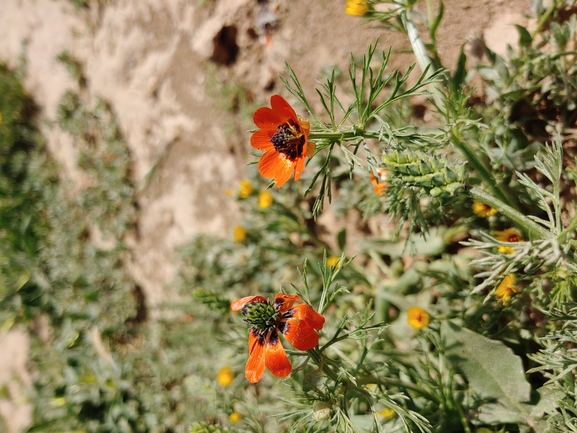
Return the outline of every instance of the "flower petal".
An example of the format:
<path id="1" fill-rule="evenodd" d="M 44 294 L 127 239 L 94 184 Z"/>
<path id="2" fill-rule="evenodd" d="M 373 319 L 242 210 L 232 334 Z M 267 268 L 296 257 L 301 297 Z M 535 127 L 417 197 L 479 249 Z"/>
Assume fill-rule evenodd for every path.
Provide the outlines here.
<path id="1" fill-rule="evenodd" d="M 266 298 L 265 298 L 261 296 L 258 295 L 254 296 L 250 296 L 235 300 L 231 303 L 231 310 L 234 311 L 238 311 L 242 309 L 247 303 L 258 302 L 268 302 Z"/>
<path id="2" fill-rule="evenodd" d="M 325 318 L 311 307 L 306 304 L 301 304 L 293 307 L 294 313 L 292 318 L 299 319 L 305 322 L 313 328 L 318 330 L 322 329 L 325 322 Z"/>
<path id="3" fill-rule="evenodd" d="M 274 151 L 270 151 L 264 153 L 259 162 L 258 167 L 259 173 L 263 176 L 269 178 L 274 178 L 277 187 L 281 187 L 289 179 L 293 169 L 294 163 L 278 152 Z"/>
<path id="4" fill-rule="evenodd" d="M 274 112 L 279 114 L 282 118 L 284 124 L 287 120 L 292 119 L 300 123 L 295 111 L 285 99 L 279 95 L 274 94 L 276 95 L 272 95 L 270 100 L 272 109 Z"/>
<path id="5" fill-rule="evenodd" d="M 268 341 L 265 348 L 265 365 L 271 372 L 271 373 L 277 377 L 285 377 L 289 375 L 292 370 L 292 366 L 288 358 L 276 331 L 272 331 L 269 335 Z"/>
<path id="6" fill-rule="evenodd" d="M 245 376 L 250 383 L 257 383 L 261 378 L 265 369 L 265 344 L 260 342 L 256 330 L 251 330 L 249 334 L 249 358 L 246 365 L 245 372 Z"/>
<path id="7" fill-rule="evenodd" d="M 305 161 L 305 157 L 304 156 L 296 159 L 294 169 L 294 180 L 297 181 L 300 177 L 302 173 L 304 166 Z"/>
<path id="8" fill-rule="evenodd" d="M 316 331 L 304 320 L 292 320 L 287 320 L 282 333 L 289 343 L 299 350 L 308 350 L 317 346 L 319 337 Z"/>
<path id="9" fill-rule="evenodd" d="M 315 155 L 314 154 L 316 148 L 316 144 L 312 142 L 308 142 L 307 140 L 306 147 L 306 155 L 307 157 L 311 157 Z"/>
<path id="10" fill-rule="evenodd" d="M 274 151 L 274 146 L 271 141 L 271 138 L 275 131 L 271 132 L 264 130 L 258 130 L 252 134 L 250 138 L 250 142 L 251 146 L 257 149 L 265 151 Z"/>
<path id="11" fill-rule="evenodd" d="M 274 305 L 279 311 L 284 312 L 288 310 L 292 307 L 295 302 L 302 302 L 299 296 L 295 295 L 289 295 L 280 293 L 275 296 L 273 303 Z"/>
<path id="12" fill-rule="evenodd" d="M 257 109 L 253 117 L 253 121 L 257 127 L 264 130 L 275 131 L 278 126 L 286 122 L 286 116 L 279 112 L 275 112 L 273 109 L 266 107 L 261 107 Z"/>

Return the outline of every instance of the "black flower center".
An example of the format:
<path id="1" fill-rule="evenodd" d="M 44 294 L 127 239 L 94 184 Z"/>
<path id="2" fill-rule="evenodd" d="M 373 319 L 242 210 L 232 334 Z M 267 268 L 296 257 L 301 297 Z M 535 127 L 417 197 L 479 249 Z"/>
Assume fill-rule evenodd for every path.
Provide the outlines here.
<path id="1" fill-rule="evenodd" d="M 299 124 L 292 119 L 289 119 L 288 123 L 278 125 L 275 133 L 270 140 L 276 151 L 285 155 L 289 160 L 293 161 L 303 156 L 306 139 Z"/>

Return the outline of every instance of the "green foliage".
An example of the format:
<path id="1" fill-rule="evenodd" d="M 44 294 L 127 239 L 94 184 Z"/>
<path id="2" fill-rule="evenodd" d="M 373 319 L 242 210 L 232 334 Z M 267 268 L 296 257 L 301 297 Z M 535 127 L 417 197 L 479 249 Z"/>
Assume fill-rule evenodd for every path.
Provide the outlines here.
<path id="1" fill-rule="evenodd" d="M 536 2 L 537 29 L 532 32 L 518 25 L 519 45 L 505 60 L 486 48 L 487 60 L 469 71 L 463 49 L 451 74 L 445 68 L 435 43 L 446 7 L 441 2 L 436 10 L 428 1 L 426 17 L 413 1 L 369 0 L 366 17 L 405 33 L 422 73 L 387 71 L 392 50 L 381 52 L 371 44 L 362 58 L 351 56 L 348 79 L 327 70 L 317 92 L 323 113 L 317 113 L 289 65 L 282 82 L 312 118 L 309 138 L 317 147 L 303 174 L 303 182 L 288 182 L 281 190 L 271 189 L 252 172 L 250 186 L 234 194 L 241 211 L 242 236 L 199 236 L 181 248 L 178 278 L 174 283 L 174 298 L 156 311 L 147 311 L 140 291 L 122 267 L 128 253 L 122 241 L 135 220 L 134 189 L 130 181 L 130 156 L 111 111 L 102 100 L 92 103 L 71 92 L 63 96 L 57 125 L 75 138 L 79 173 L 88 180 L 76 191 L 55 176 L 55 168 L 45 155 L 34 128 L 14 119 L 26 119 L 30 105 L 14 77 L 4 70 L 8 84 L 0 99 L 2 144 L 0 190 L 2 291 L 2 317 L 4 328 L 20 321 L 36 331 L 30 357 L 37 372 L 33 431 L 140 432 L 278 431 L 283 432 L 532 432 L 575 431 L 576 297 L 577 283 L 574 146 L 575 101 L 574 54 L 576 15 L 570 5 L 557 1 L 545 10 Z M 242 374 L 247 358 L 248 331 L 239 315 L 230 311 L 231 300 L 256 294 L 270 298 L 280 292 L 295 294 L 325 317 L 318 346 L 305 352 L 284 346 L 293 366 L 290 376 L 277 381 L 267 372 L 258 384 L 248 385 Z M 220 88 L 209 82 L 227 110 L 245 117 L 254 109 L 249 92 L 236 82 Z M 476 72 L 487 86 L 486 98 L 473 105 L 468 82 Z M 430 98 L 425 108 L 436 115 L 435 123 L 412 117 L 415 96 Z M 81 81 L 81 66 L 65 53 L 59 57 Z M 287 312 L 289 322 L 304 319 Z M 322 208 L 328 195 L 333 207 Z"/>

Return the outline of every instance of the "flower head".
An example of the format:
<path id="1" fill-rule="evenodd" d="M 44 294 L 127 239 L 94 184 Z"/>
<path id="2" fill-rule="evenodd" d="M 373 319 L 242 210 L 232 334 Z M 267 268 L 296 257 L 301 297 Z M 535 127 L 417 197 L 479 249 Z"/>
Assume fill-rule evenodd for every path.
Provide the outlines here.
<path id="1" fill-rule="evenodd" d="M 238 197 L 242 199 L 244 199 L 248 197 L 252 193 L 254 189 L 252 184 L 251 184 L 249 180 L 245 179 L 240 183 Z"/>
<path id="2" fill-rule="evenodd" d="M 517 290 L 515 287 L 515 274 L 508 274 L 501 282 L 495 291 L 495 295 L 498 299 L 500 303 L 504 305 L 508 304 L 510 300 L 511 294 L 516 292 Z"/>
<path id="3" fill-rule="evenodd" d="M 236 226 L 233 230 L 233 241 L 236 242 L 242 242 L 246 239 L 247 233 L 246 229 L 242 226 L 238 225 L 240 226 Z"/>
<path id="4" fill-rule="evenodd" d="M 339 257 L 331 255 L 332 256 L 327 257 L 326 263 L 327 267 L 331 267 L 332 268 L 336 267 L 339 263 L 340 261 Z"/>
<path id="5" fill-rule="evenodd" d="M 348 0 L 345 11 L 346 14 L 354 16 L 364 16 L 368 9 L 369 8 L 365 0 Z"/>
<path id="6" fill-rule="evenodd" d="M 235 377 L 235 376 L 230 366 L 226 366 L 222 368 L 218 371 L 217 377 L 217 381 L 220 385 L 224 387 L 228 387 L 233 381 Z"/>
<path id="7" fill-rule="evenodd" d="M 310 125 L 308 121 L 298 116 L 286 100 L 279 95 L 272 95 L 271 100 L 271 108 L 261 107 L 254 113 L 254 122 L 259 129 L 253 133 L 250 139 L 251 146 L 264 152 L 258 164 L 259 173 L 264 177 L 273 178 L 277 187 L 281 187 L 290 177 L 293 172 L 295 181 L 299 179 L 302 173 L 306 157 L 313 156 L 316 145 L 308 140 Z"/>
<path id="8" fill-rule="evenodd" d="M 509 228 L 502 231 L 497 231 L 495 235 L 496 239 L 501 242 L 506 242 L 513 243 L 522 241 L 521 235 L 515 228 Z M 515 253 L 515 248 L 508 246 L 498 246 L 498 252 L 504 254 L 511 254 Z"/>
<path id="9" fill-rule="evenodd" d="M 231 311 L 241 311 L 249 325 L 249 357 L 245 370 L 245 377 L 252 383 L 257 383 L 261 378 L 266 367 L 277 377 L 287 377 L 293 369 L 279 338 L 282 334 L 290 344 L 299 350 L 309 350 L 318 345 L 318 330 L 322 329 L 325 321 L 324 317 L 302 301 L 298 296 L 294 295 L 277 294 L 272 303 L 262 296 L 250 296 L 236 300 L 231 303 Z M 295 306 L 296 301 L 301 304 Z"/>
<path id="10" fill-rule="evenodd" d="M 236 412 L 232 412 L 229 416 L 229 421 L 231 424 L 235 424 L 239 422 L 242 418 L 242 416 L 240 413 Z"/>
<path id="11" fill-rule="evenodd" d="M 498 213 L 497 209 L 495 209 L 488 205 L 478 200 L 474 200 L 472 206 L 473 213 L 482 218 L 485 218 L 494 215 Z"/>
<path id="12" fill-rule="evenodd" d="M 430 315 L 423 309 L 417 306 L 412 306 L 407 310 L 407 314 L 408 318 L 407 321 L 410 326 L 417 330 L 419 330 L 429 325 L 430 319 Z"/>
<path id="13" fill-rule="evenodd" d="M 258 198 L 258 204 L 259 208 L 264 209 L 265 209 L 271 206 L 273 202 L 273 198 L 271 193 L 270 192 L 265 190 L 265 191 L 260 192 Z"/>
<path id="14" fill-rule="evenodd" d="M 394 417 L 396 413 L 396 411 L 392 409 L 388 408 L 384 408 L 383 410 L 376 412 L 376 414 L 386 419 L 390 419 Z"/>
<path id="15" fill-rule="evenodd" d="M 373 185 L 374 192 L 378 195 L 382 195 L 387 185 L 386 181 L 387 177 L 387 170 L 384 168 L 378 168 L 377 171 L 377 176 L 374 175 L 374 173 L 371 173 L 371 182 Z"/>

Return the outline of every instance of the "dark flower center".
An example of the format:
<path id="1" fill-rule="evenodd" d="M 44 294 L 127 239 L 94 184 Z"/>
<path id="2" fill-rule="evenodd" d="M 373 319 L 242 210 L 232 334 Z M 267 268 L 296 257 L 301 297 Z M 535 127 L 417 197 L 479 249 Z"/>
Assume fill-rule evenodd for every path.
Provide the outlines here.
<path id="1" fill-rule="evenodd" d="M 306 139 L 299 124 L 292 119 L 289 119 L 288 123 L 278 125 L 275 133 L 270 140 L 276 151 L 285 155 L 289 160 L 293 161 L 302 157 L 304 150 L 304 146 Z"/>
<path id="2" fill-rule="evenodd" d="M 513 234 L 509 236 L 509 242 L 519 242 L 519 236 L 517 234 Z"/>

